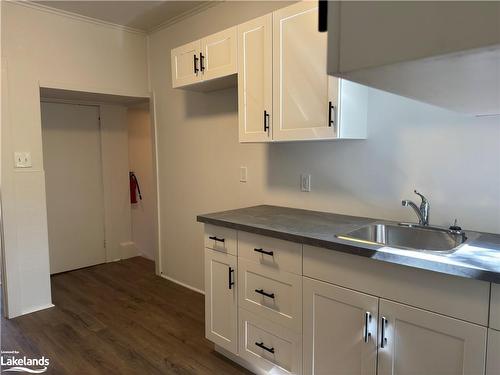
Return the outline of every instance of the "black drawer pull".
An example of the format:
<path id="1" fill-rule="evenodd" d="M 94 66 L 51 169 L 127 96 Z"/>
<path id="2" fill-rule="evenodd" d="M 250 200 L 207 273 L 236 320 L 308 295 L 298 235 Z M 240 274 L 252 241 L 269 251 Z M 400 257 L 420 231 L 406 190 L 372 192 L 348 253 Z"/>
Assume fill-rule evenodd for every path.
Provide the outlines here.
<path id="1" fill-rule="evenodd" d="M 255 289 L 255 292 L 264 296 L 270 298 L 274 299 L 275 298 L 275 294 L 273 293 L 267 293 L 262 289 Z"/>
<path id="2" fill-rule="evenodd" d="M 220 242 L 225 242 L 225 239 L 223 238 L 219 238 L 215 236 L 209 236 L 209 239 Z"/>
<path id="3" fill-rule="evenodd" d="M 235 270 L 231 268 L 233 267 L 229 267 L 228 278 L 228 286 L 231 290 L 234 285 L 233 277 L 234 271 Z"/>
<path id="4" fill-rule="evenodd" d="M 263 342 L 255 342 L 255 345 L 273 354 L 275 353 L 275 351 L 274 347 L 269 348 L 265 346 Z"/>
<path id="5" fill-rule="evenodd" d="M 274 256 L 274 252 L 272 251 L 266 251 L 261 248 L 254 248 L 254 251 L 259 253 L 271 256 Z"/>

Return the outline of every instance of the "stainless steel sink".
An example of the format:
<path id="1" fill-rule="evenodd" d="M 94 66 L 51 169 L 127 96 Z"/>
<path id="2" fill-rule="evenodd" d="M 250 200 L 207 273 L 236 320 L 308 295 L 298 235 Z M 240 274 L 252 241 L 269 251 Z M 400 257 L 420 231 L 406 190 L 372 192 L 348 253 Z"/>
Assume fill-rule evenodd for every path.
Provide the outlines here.
<path id="1" fill-rule="evenodd" d="M 461 231 L 452 231 L 444 228 L 404 224 L 391 224 L 378 223 L 365 226 L 343 235 L 337 235 L 338 238 L 358 242 L 383 245 L 391 247 L 413 250 L 435 251 L 440 252 L 452 251 L 467 240 L 465 233 Z"/>

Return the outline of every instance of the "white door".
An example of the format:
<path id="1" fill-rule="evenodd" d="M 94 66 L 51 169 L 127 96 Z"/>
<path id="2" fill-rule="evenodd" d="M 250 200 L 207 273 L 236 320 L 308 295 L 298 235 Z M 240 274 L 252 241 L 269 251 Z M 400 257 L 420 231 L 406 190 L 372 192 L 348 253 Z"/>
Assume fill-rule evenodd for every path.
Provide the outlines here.
<path id="1" fill-rule="evenodd" d="M 331 139 L 336 137 L 336 132 L 338 96 L 338 78 L 328 77 L 326 72 L 327 34 L 318 32 L 318 2 L 301 2 L 274 12 L 273 75 L 273 116 L 273 140 L 284 141 L 307 139 Z"/>
<path id="2" fill-rule="evenodd" d="M 200 54 L 201 42 L 198 40 L 171 50 L 171 58 L 172 84 L 173 88 L 179 87 L 199 82 L 202 78 L 200 67 Z"/>
<path id="3" fill-rule="evenodd" d="M 238 322 L 237 319 L 237 260 L 236 256 L 208 249 L 205 249 L 205 329 L 207 339 L 233 353 L 237 353 L 238 342 L 237 331 Z"/>
<path id="4" fill-rule="evenodd" d="M 379 350 L 378 375 L 479 375 L 484 373 L 486 349 L 486 328 L 449 317 L 415 308 L 381 299 L 379 313 Z"/>
<path id="5" fill-rule="evenodd" d="M 237 73 L 237 27 L 233 27 L 202 39 L 201 44 L 200 69 L 205 80 L 221 77 Z"/>
<path id="6" fill-rule="evenodd" d="M 377 348 L 377 324 L 378 298 L 354 291 L 304 277 L 303 282 L 303 290 L 304 374 L 325 375 L 348 375 L 368 374 L 372 375 L 376 374 Z"/>
<path id="7" fill-rule="evenodd" d="M 106 262 L 104 242 L 104 203 L 103 192 L 99 111 L 97 106 L 78 105 L 55 103 L 41 103 L 44 168 L 45 172 L 50 264 L 51 273 L 57 273 Z"/>
<path id="8" fill-rule="evenodd" d="M 487 360 L 486 375 L 500 375 L 500 331 L 492 330 L 494 329 L 489 329 L 488 334 L 488 349 Z"/>
<path id="9" fill-rule="evenodd" d="M 238 26 L 238 88 L 239 142 L 257 142 L 270 141 L 272 137 L 272 13 Z"/>

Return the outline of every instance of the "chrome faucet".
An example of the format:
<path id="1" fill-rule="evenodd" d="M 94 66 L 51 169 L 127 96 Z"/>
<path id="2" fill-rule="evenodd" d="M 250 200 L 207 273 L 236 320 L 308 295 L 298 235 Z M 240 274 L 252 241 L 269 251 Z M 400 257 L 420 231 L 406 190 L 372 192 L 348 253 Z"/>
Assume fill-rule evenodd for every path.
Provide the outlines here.
<path id="1" fill-rule="evenodd" d="M 424 195 L 423 195 L 416 190 L 414 190 L 414 193 L 421 197 L 421 202 L 420 206 L 418 206 L 413 202 L 409 200 L 403 200 L 402 203 L 403 206 L 409 206 L 413 208 L 417 215 L 419 220 L 419 224 L 424 226 L 428 226 L 429 224 L 429 212 L 430 206 L 429 202 Z"/>

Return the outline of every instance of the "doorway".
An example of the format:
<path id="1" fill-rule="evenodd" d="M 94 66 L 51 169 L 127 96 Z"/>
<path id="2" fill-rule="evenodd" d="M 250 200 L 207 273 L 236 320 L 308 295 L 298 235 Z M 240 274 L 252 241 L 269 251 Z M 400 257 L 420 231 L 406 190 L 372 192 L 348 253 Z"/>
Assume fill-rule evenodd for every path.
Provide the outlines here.
<path id="1" fill-rule="evenodd" d="M 150 112 L 149 99 L 55 89 L 40 88 L 43 151 L 46 192 L 50 266 L 50 273 L 54 274 L 137 256 L 143 256 L 156 262 L 158 258 L 157 223 L 157 209 L 154 128 Z M 138 184 L 132 186 L 130 176 L 132 171 Z"/>

